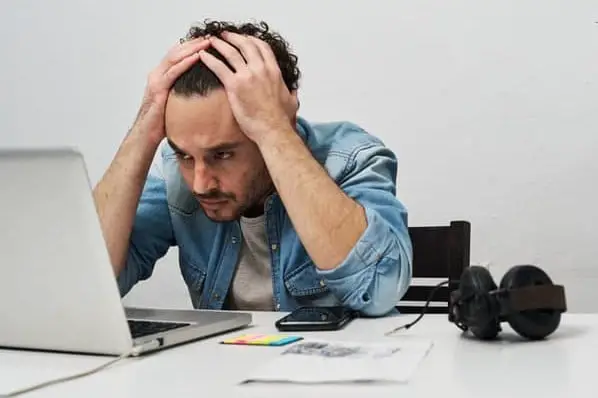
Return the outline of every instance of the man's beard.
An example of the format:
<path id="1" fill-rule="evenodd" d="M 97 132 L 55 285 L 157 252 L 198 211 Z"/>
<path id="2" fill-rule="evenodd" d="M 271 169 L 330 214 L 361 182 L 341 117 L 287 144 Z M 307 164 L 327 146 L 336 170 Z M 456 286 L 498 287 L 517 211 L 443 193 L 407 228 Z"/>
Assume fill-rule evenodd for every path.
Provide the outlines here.
<path id="1" fill-rule="evenodd" d="M 217 191 L 211 191 L 205 194 L 195 196 L 199 199 L 227 200 L 233 205 L 239 205 L 232 215 L 225 217 L 213 217 L 205 211 L 204 212 L 207 218 L 214 222 L 228 222 L 240 219 L 242 216 L 253 217 L 263 214 L 264 210 L 264 203 L 268 196 L 274 192 L 274 186 L 270 177 L 265 168 L 253 177 L 248 186 L 247 195 L 240 206 L 237 197 L 233 193 Z"/>

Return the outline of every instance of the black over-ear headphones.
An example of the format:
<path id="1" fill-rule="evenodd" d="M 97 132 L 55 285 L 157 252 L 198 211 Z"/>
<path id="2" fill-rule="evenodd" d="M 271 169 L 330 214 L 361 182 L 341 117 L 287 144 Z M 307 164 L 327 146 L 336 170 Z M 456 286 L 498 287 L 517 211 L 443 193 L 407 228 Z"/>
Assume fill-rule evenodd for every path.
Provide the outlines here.
<path id="1" fill-rule="evenodd" d="M 470 330 L 474 336 L 484 340 L 495 339 L 501 330 L 500 323 L 505 321 L 520 335 L 531 340 L 543 339 L 555 331 L 559 326 L 562 312 L 566 311 L 565 291 L 563 285 L 554 285 L 549 276 L 539 267 L 532 265 L 519 265 L 512 268 L 505 274 L 497 288 L 489 271 L 481 266 L 471 266 L 465 269 L 461 277 L 458 289 L 451 292 L 449 300 L 449 321 L 455 324 L 464 331 Z"/>

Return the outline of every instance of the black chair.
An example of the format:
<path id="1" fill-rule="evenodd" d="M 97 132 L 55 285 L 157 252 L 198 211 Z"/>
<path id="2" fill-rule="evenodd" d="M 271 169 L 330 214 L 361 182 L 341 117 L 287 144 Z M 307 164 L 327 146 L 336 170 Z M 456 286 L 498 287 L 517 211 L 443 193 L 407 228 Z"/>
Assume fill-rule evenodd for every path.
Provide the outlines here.
<path id="1" fill-rule="evenodd" d="M 426 313 L 448 313 L 448 303 L 450 292 L 456 289 L 463 270 L 470 265 L 470 223 L 466 221 L 451 221 L 450 225 L 438 226 L 423 226 L 409 227 L 409 234 L 411 238 L 413 247 L 413 278 L 421 279 L 423 283 L 413 282 L 396 307 L 401 313 L 408 314 L 420 313 L 436 284 L 425 283 L 426 278 L 431 278 L 448 281 L 448 285 L 437 287 Z"/>

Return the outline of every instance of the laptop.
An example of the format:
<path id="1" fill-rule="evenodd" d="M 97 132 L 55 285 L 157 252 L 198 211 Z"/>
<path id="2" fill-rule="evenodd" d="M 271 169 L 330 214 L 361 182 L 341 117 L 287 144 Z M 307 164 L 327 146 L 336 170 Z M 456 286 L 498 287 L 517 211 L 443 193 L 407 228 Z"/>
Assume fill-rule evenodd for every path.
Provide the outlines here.
<path id="1" fill-rule="evenodd" d="M 109 258 L 96 210 L 84 157 L 78 150 L 69 148 L 52 148 L 48 149 L 0 149 L 0 347 L 22 349 L 106 355 L 137 355 L 228 332 L 248 326 L 253 321 L 250 313 L 208 310 L 181 310 L 138 308 L 126 308 L 122 303 L 117 283 Z"/>

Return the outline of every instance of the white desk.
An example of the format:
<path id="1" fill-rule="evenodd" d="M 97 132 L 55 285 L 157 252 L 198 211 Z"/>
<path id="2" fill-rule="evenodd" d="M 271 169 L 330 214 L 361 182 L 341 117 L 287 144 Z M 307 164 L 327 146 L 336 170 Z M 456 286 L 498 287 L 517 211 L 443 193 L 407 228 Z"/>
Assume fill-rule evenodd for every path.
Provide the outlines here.
<path id="1" fill-rule="evenodd" d="M 565 314 L 560 329 L 548 340 L 541 342 L 522 342 L 505 323 L 501 342 L 486 343 L 462 336 L 460 330 L 448 322 L 445 315 L 427 315 L 412 329 L 400 332 L 393 337 L 384 337 L 384 332 L 415 317 L 410 315 L 374 320 L 357 319 L 340 332 L 311 333 L 313 336 L 341 340 L 373 341 L 415 336 L 432 338 L 434 346 L 419 368 L 414 379 L 407 385 L 300 386 L 280 385 L 237 385 L 248 370 L 269 359 L 285 348 L 220 345 L 221 336 L 178 347 L 137 359 L 127 359 L 94 375 L 28 393 L 23 397 L 169 397 L 275 397 L 279 398 L 332 397 L 453 397 L 595 397 L 598 384 L 596 361 L 598 357 L 598 315 Z M 71 355 L 0 350 L 0 393 L 50 378 L 77 372 L 102 363 L 106 358 Z M 282 313 L 254 313 L 254 326 L 250 329 L 227 334 L 232 337 L 247 332 L 276 333 L 273 323 Z"/>

